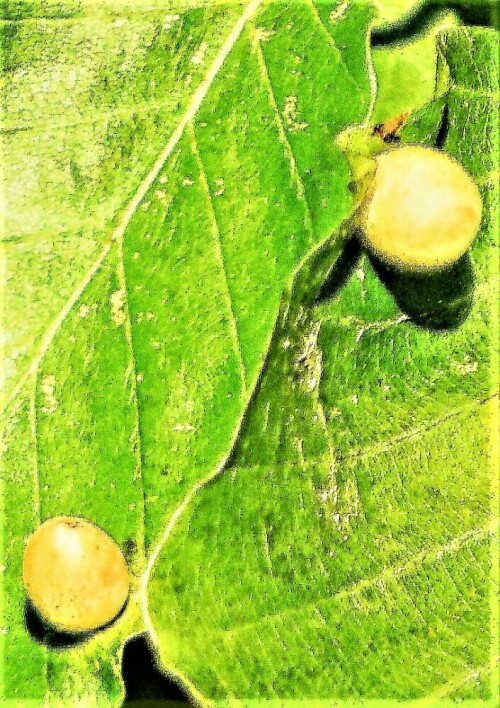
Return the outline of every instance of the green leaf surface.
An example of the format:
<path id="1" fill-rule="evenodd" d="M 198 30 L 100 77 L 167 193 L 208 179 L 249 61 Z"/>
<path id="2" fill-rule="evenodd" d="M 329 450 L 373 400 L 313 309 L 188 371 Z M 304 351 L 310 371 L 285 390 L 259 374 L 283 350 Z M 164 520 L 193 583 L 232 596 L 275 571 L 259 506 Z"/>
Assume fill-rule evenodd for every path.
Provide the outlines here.
<path id="1" fill-rule="evenodd" d="M 498 4 L 493 0 L 457 0 L 450 2 L 443 0 L 377 0 L 378 15 L 375 24 L 373 63 L 378 86 L 377 95 L 373 113 L 373 122 L 381 122 L 421 107 L 431 100 L 435 88 L 437 35 L 443 29 L 473 22 L 482 25 L 498 26 Z"/>
<path id="2" fill-rule="evenodd" d="M 14 4 L 1 27 L 7 52 L 3 79 L 8 108 L 3 127 L 8 174 L 4 247 L 7 266 L 6 309 L 13 321 L 5 352 L 8 376 L 2 476 L 4 511 L 16 508 L 4 530 L 4 586 L 3 631 L 7 667 L 2 694 L 10 699 L 107 705 L 121 701 L 120 648 L 125 637 L 144 628 L 137 609 L 141 598 L 140 578 L 152 548 L 177 504 L 226 456 L 268 351 L 283 293 L 298 265 L 336 231 L 352 209 L 347 160 L 333 142 L 336 134 L 365 117 L 372 101 L 367 64 L 367 31 L 373 14 L 369 5 L 353 3 L 336 16 L 337 3 L 308 2 L 214 5 L 166 14 L 153 7 L 143 14 L 117 18 L 103 7 L 93 16 L 83 2 L 70 18 L 44 3 L 35 3 L 25 22 Z M 110 629 L 65 650 L 33 635 L 22 586 L 21 563 L 26 538 L 40 521 L 57 514 L 76 514 L 95 521 L 120 544 L 130 564 L 134 588 L 127 611 Z M 347 28 L 357 39 L 351 48 L 345 46 Z"/>
<path id="3" fill-rule="evenodd" d="M 456 25 L 457 21 L 452 13 L 438 21 L 424 36 L 417 37 L 408 43 L 395 47 L 391 45 L 376 47 L 373 52 L 373 62 L 378 85 L 377 98 L 374 108 L 373 122 L 382 122 L 422 107 L 432 99 L 435 91 L 436 69 L 436 49 L 437 35 L 444 27 Z"/>
<path id="4" fill-rule="evenodd" d="M 498 584 L 491 586 L 491 553 L 498 543 L 492 460 L 492 417 L 498 405 L 498 83 L 498 36 L 492 31 L 463 28 L 443 33 L 438 47 L 451 76 L 447 97 L 439 96 L 405 128 L 405 140 L 434 144 L 436 137 L 476 177 L 485 198 L 484 224 L 471 252 L 449 271 L 433 277 L 397 276 L 366 256 L 354 240 L 348 243 L 322 288 L 330 297 L 313 306 L 304 285 L 314 273 L 327 271 L 333 255 L 326 249 L 305 266 L 284 298 L 268 361 L 225 470 L 188 497 L 167 528 L 150 583 L 149 610 L 162 662 L 206 701 L 225 706 L 237 699 L 250 706 L 263 701 L 304 705 L 359 705 L 362 700 L 425 700 L 427 705 L 443 705 L 448 698 L 496 705 L 494 678 L 498 657 L 488 629 L 497 620 Z"/>
<path id="5" fill-rule="evenodd" d="M 3 356 L 4 395 L 7 399 L 21 388 L 30 364 L 44 340 L 44 335 L 99 255 L 118 218 L 168 140 L 241 11 L 241 6 L 214 6 L 185 13 L 159 11 L 119 18 L 107 15 L 78 18 L 2 22 L 1 27 L 4 72 L 0 81 L 5 107 L 1 128 L 5 174 L 9 176 L 5 186 L 2 255 L 5 266 L 5 310 L 8 315 Z"/>

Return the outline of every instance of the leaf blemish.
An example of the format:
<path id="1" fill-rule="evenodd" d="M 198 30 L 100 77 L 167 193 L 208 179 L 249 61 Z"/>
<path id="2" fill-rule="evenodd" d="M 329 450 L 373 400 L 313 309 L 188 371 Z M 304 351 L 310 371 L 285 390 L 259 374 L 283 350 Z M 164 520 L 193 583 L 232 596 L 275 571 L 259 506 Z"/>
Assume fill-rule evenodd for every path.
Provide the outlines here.
<path id="1" fill-rule="evenodd" d="M 178 14 L 170 14 L 166 15 L 165 20 L 163 24 L 163 29 L 167 31 L 171 29 L 172 25 L 180 20 L 180 15 Z"/>
<path id="2" fill-rule="evenodd" d="M 54 375 L 45 375 L 42 380 L 41 388 L 44 398 L 44 405 L 41 410 L 46 414 L 50 414 L 56 411 L 59 404 L 54 394 L 55 390 L 56 379 Z"/>
<path id="3" fill-rule="evenodd" d="M 157 189 L 154 193 L 155 196 L 162 205 L 166 210 L 168 212 L 170 206 L 174 198 L 168 195 L 162 190 Z M 183 183 L 184 185 L 184 180 Z"/>
<path id="4" fill-rule="evenodd" d="M 465 376 L 469 374 L 474 373 L 478 370 L 478 361 L 470 361 L 467 357 L 463 363 L 455 361 L 452 362 L 452 367 L 456 372 L 462 376 Z"/>
<path id="5" fill-rule="evenodd" d="M 360 514 L 360 498 L 358 488 L 354 479 L 350 478 L 339 488 L 333 478 L 329 481 L 329 485 L 326 489 L 320 490 L 319 495 L 320 501 L 325 510 L 325 514 L 333 521 L 339 532 L 345 533 L 351 531 L 356 520 Z"/>
<path id="6" fill-rule="evenodd" d="M 181 424 L 179 423 L 172 427 L 172 431 L 175 432 L 184 432 L 191 433 L 196 432 L 196 428 L 192 425 L 188 424 Z"/>
<path id="7" fill-rule="evenodd" d="M 318 346 L 318 337 L 321 325 L 320 321 L 312 324 L 308 333 L 303 337 L 302 346 L 300 351 L 296 358 L 295 363 L 296 368 L 299 373 L 299 383 L 309 391 L 313 391 L 318 387 L 321 376 L 322 368 L 322 353 Z"/>
<path id="8" fill-rule="evenodd" d="M 217 186 L 217 190 L 214 192 L 214 196 L 218 197 L 223 195 L 225 190 L 224 180 L 222 178 L 218 178 L 214 181 Z"/>
<path id="9" fill-rule="evenodd" d="M 202 42 L 197 50 L 191 59 L 191 62 L 196 65 L 199 65 L 203 63 L 206 53 L 209 47 L 208 43 Z"/>
<path id="10" fill-rule="evenodd" d="M 271 30 L 264 28 L 257 27 L 255 30 L 256 37 L 258 41 L 269 41 L 269 40 L 272 36 L 276 34 L 275 30 Z"/>
<path id="11" fill-rule="evenodd" d="M 309 125 L 307 122 L 301 121 L 299 120 L 297 100 L 297 96 L 291 95 L 286 98 L 283 112 L 283 116 L 286 127 L 289 132 L 303 131 L 307 129 Z"/>
<path id="12" fill-rule="evenodd" d="M 124 290 L 120 289 L 114 292 L 113 292 L 110 298 L 111 306 L 111 316 L 112 320 L 117 327 L 122 326 L 125 321 L 125 294 Z"/>

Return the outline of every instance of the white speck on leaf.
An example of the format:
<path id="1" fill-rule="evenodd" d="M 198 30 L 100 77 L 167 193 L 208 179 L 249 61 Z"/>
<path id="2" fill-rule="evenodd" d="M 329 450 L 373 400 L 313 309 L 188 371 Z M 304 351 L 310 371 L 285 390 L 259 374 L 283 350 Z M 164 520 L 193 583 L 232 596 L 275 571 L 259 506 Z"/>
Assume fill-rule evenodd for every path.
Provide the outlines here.
<path id="1" fill-rule="evenodd" d="M 172 25 L 180 19 L 180 16 L 177 14 L 168 14 L 165 18 L 163 25 L 163 29 L 167 31 L 171 29 Z"/>
<path id="2" fill-rule="evenodd" d="M 172 196 L 168 195 L 162 190 L 156 190 L 154 194 L 155 194 L 155 196 L 165 209 L 168 211 L 173 200 Z"/>
<path id="3" fill-rule="evenodd" d="M 44 396 L 44 401 L 45 405 L 41 409 L 43 413 L 48 414 L 54 413 L 58 406 L 58 402 L 54 394 L 56 381 L 55 376 L 51 375 L 47 375 L 43 377 L 41 384 L 41 390 Z"/>
<path id="4" fill-rule="evenodd" d="M 189 424 L 176 424 L 172 429 L 173 432 L 195 432 L 196 428 L 193 426 Z"/>
<path id="5" fill-rule="evenodd" d="M 274 34 L 275 36 L 275 31 L 264 28 L 259 27 L 255 29 L 256 36 L 258 41 L 268 41 Z"/>
<path id="6" fill-rule="evenodd" d="M 478 370 L 478 362 L 476 361 L 472 362 L 466 359 L 463 363 L 453 361 L 452 364 L 453 369 L 462 376 L 465 376 L 469 374 L 474 373 Z"/>
<path id="7" fill-rule="evenodd" d="M 303 131 L 308 128 L 308 123 L 299 120 L 298 112 L 298 103 L 297 96 L 291 95 L 286 98 L 283 113 L 284 122 L 289 132 Z"/>
<path id="8" fill-rule="evenodd" d="M 124 290 L 120 289 L 114 292 L 113 292 L 110 298 L 111 306 L 111 316 L 112 320 L 116 326 L 122 326 L 125 321 L 125 294 Z"/>
<path id="9" fill-rule="evenodd" d="M 329 18 L 329 22 L 335 25 L 337 21 L 341 19 L 346 12 L 349 7 L 349 2 L 350 1 L 346 0 L 337 7 L 330 13 Z"/>
<path id="10" fill-rule="evenodd" d="M 215 181 L 216 186 L 217 184 L 217 189 L 214 193 L 214 195 L 218 197 L 223 195 L 225 189 L 224 180 L 221 178 L 217 178 Z"/>
<path id="11" fill-rule="evenodd" d="M 300 382 L 308 391 L 312 391 L 316 389 L 320 380 L 322 368 L 322 354 L 317 344 L 320 327 L 320 323 L 316 322 L 312 326 L 307 335 L 303 338 L 303 342 L 301 350 L 297 356 L 295 361 L 295 365 L 300 374 Z"/>
<path id="12" fill-rule="evenodd" d="M 196 65 L 199 65 L 203 63 L 209 45 L 205 42 L 202 42 L 197 50 L 191 59 L 191 62 Z"/>

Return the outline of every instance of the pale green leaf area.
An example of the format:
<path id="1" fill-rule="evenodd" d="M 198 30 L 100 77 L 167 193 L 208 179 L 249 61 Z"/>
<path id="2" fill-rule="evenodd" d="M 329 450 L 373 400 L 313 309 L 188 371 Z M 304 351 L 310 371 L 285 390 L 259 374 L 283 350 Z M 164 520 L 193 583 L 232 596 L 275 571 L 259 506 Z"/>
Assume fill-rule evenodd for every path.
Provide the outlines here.
<path id="1" fill-rule="evenodd" d="M 439 134 L 445 148 L 463 162 L 482 186 L 486 205 L 482 228 L 470 254 L 443 275 L 399 277 L 370 260 L 352 240 L 340 258 L 332 243 L 300 272 L 284 298 L 266 366 L 225 470 L 199 490 L 168 530 L 150 585 L 149 608 L 163 664 L 206 700 L 222 706 L 238 698 L 243 704 L 358 705 L 365 700 L 407 701 L 425 699 L 427 705 L 444 705 L 447 699 L 497 705 L 494 680 L 497 646 L 492 644 L 491 547 L 495 543 L 497 509 L 492 509 L 491 419 L 498 400 L 498 192 L 497 36 L 493 31 L 462 29 L 442 34 L 439 47 L 452 76 L 447 94 L 437 98 L 406 125 L 404 140 L 433 144 Z M 322 293 L 331 295 L 314 306 L 314 273 L 327 271 L 337 257 Z"/>
<path id="2" fill-rule="evenodd" d="M 119 18 L 110 17 L 103 11 L 68 18 L 55 14 L 36 18 L 51 5 L 34 3 L 32 16 L 1 24 L 9 49 L 3 82 L 9 99 L 4 131 L 9 179 L 5 246 L 9 280 L 5 289 L 9 329 L 6 359 L 13 401 L 7 409 L 2 476 L 5 510 L 16 508 L 4 530 L 4 602 L 2 626 L 7 666 L 2 692 L 8 699 L 116 705 L 123 698 L 119 651 L 125 637 L 144 628 L 137 611 L 140 577 L 149 554 L 171 514 L 196 483 L 210 474 L 226 455 L 265 358 L 285 287 L 306 255 L 329 237 L 352 211 L 348 163 L 334 142 L 335 135 L 366 117 L 371 100 L 366 48 L 372 8 L 354 2 L 336 16 L 337 3 L 266 3 L 250 18 L 248 6 L 223 6 Z M 126 613 L 109 629 L 64 650 L 37 643 L 25 626 L 21 565 L 25 539 L 40 521 L 56 514 L 79 514 L 96 522 L 117 540 L 128 558 L 133 578 L 133 593 Z M 228 41 L 228 55 L 203 83 L 204 100 L 190 113 L 194 95 Z M 345 52 L 346 30 L 355 32 L 354 46 Z"/>
<path id="3" fill-rule="evenodd" d="M 425 0 L 378 0 L 375 4 L 378 10 L 375 27 L 379 29 L 400 26 L 403 34 L 398 41 L 373 48 L 373 62 L 378 85 L 377 98 L 373 113 L 373 122 L 381 122 L 423 106 L 432 98 L 435 86 L 436 40 L 438 33 L 444 29 L 459 25 L 464 19 L 460 12 L 468 12 L 474 17 L 474 11 L 486 18 L 489 11 L 493 24 L 498 11 L 498 5 L 492 0 L 458 0 L 453 3 L 442 0 L 433 1 Z M 408 20 L 420 13 L 421 18 L 429 18 L 418 28 Z"/>
<path id="4" fill-rule="evenodd" d="M 2 146 L 5 171 L 9 176 L 4 189 L 3 252 L 7 283 L 5 294 L 4 394 L 6 399 L 25 374 L 46 330 L 82 279 L 111 233 L 113 225 L 166 142 L 242 9 L 237 5 L 195 10 L 185 14 L 160 12 L 128 18 L 99 17 L 57 20 L 36 19 L 24 22 L 5 22 L 0 25 L 5 71 L 1 78 L 5 109 L 2 121 Z"/>
<path id="5" fill-rule="evenodd" d="M 373 62 L 378 85 L 377 96 L 373 114 L 373 122 L 382 122 L 422 107 L 431 100 L 434 93 L 436 72 L 436 37 L 439 31 L 444 27 L 456 24 L 456 17 L 451 13 L 447 18 L 433 27 L 431 32 L 406 44 L 396 47 L 391 46 L 383 47 L 377 47 L 373 52 Z M 404 85 L 404 92 L 400 89 Z"/>
<path id="6" fill-rule="evenodd" d="M 116 270 L 112 279 L 103 266 L 62 326 L 41 365 L 37 385 L 37 431 L 40 484 L 50 490 L 41 500 L 42 516 L 94 504 L 93 519 L 110 491 L 98 482 L 115 477 L 117 469 L 124 480 L 127 468 L 143 487 L 146 547 L 156 538 L 166 518 L 200 474 L 207 475 L 226 450 L 248 391 L 252 390 L 276 317 L 282 291 L 295 266 L 311 247 L 329 235 L 349 212 L 348 169 L 332 140 L 336 133 L 366 113 L 369 91 L 358 88 L 358 100 L 338 107 L 335 95 L 323 100 L 333 76 L 340 85 L 354 86 L 353 78 L 311 5 L 293 4 L 267 7 L 242 33 L 197 115 L 133 217 L 122 243 L 112 248 L 105 267 Z M 97 499 L 78 499 L 73 472 L 78 467 L 82 496 L 87 496 L 89 484 L 96 487 Z M 295 49 L 305 26 L 308 42 L 300 56 Z M 102 444 L 110 446 L 109 453 L 102 454 Z M 334 172 L 336 180 L 325 179 Z"/>
<path id="7" fill-rule="evenodd" d="M 5 242 L 3 249 L 6 281 L 2 293 L 5 318 L 2 373 L 7 377 L 6 395 L 18 387 L 43 346 L 45 333 L 97 258 L 119 215 L 170 135 L 242 9 L 234 5 L 165 16 L 164 12 L 131 19 L 102 17 L 84 21 L 44 19 L 1 25 L 5 72 L 2 79 L 6 100 L 2 125 L 4 163 L 9 173 L 5 197 Z M 111 309 L 92 310 L 92 298 L 109 297 L 116 273 L 107 263 L 86 294 L 91 305 L 79 301 L 75 309 L 77 319 L 88 306 L 97 335 L 103 330 L 112 336 L 97 337 L 97 361 L 87 361 L 92 342 L 84 331 L 76 332 L 82 349 L 72 378 L 81 384 L 74 392 L 83 396 L 80 406 L 76 401 L 61 432 L 80 431 L 69 436 L 66 480 L 55 478 L 65 446 L 55 455 L 51 488 L 45 481 L 44 452 L 53 455 L 40 435 L 40 456 L 36 448 L 35 411 L 27 418 L 34 385 L 31 376 L 7 413 L 6 450 L 2 464 L 4 508 L 16 510 L 4 528 L 5 562 L 3 627 L 6 642 L 5 663 L 9 668 L 2 696 L 41 699 L 46 693 L 46 674 L 54 697 L 100 694 L 113 702 L 122 695 L 118 652 L 102 648 L 122 643 L 127 617 L 100 639 L 96 651 L 91 642 L 69 654 L 48 653 L 27 634 L 23 618 L 25 598 L 21 580 L 21 564 L 25 538 L 56 505 L 61 513 L 76 513 L 98 520 L 133 556 L 139 525 L 142 533 L 142 486 L 137 482 L 134 422 L 128 423 L 127 414 L 130 409 L 130 352 L 119 329 L 109 329 Z M 57 404 L 49 374 L 41 376 L 41 408 L 50 411 Z M 78 416 L 95 415 L 97 429 L 90 433 Z M 85 385 L 95 386 L 96 400 L 85 400 Z M 103 401 L 98 389 L 109 385 L 109 398 Z M 99 485 L 96 499 L 86 485 Z M 40 496 L 48 501 L 41 518 Z M 54 444 L 60 446 L 57 430 L 52 431 Z M 69 325 L 67 350 L 74 327 Z M 116 264 L 116 248 L 111 259 Z"/>
<path id="8" fill-rule="evenodd" d="M 39 19 L 60 20 L 75 19 L 80 20 L 95 16 L 121 18 L 156 13 L 182 12 L 195 8 L 229 4 L 223 0 L 168 0 L 142 0 L 140 6 L 132 0 L 4 0 L 0 8 L 0 18 L 7 20 L 26 20 Z M 236 0 L 233 4 L 239 4 Z"/>
<path id="9" fill-rule="evenodd" d="M 377 96 L 373 113 L 373 122 L 382 122 L 424 106 L 432 99 L 435 90 L 436 70 L 436 45 L 438 33 L 448 27 L 456 26 L 459 22 L 456 13 L 443 11 L 426 31 L 409 37 L 407 41 L 373 48 L 373 61 L 377 82 Z M 393 17 L 393 13 L 388 13 L 388 18 Z M 378 19 L 386 16 L 383 12 Z"/>
<path id="10" fill-rule="evenodd" d="M 378 11 L 377 18 L 377 24 L 384 24 L 393 22 L 400 18 L 401 16 L 417 7 L 421 4 L 421 0 L 374 0 L 374 4 Z"/>

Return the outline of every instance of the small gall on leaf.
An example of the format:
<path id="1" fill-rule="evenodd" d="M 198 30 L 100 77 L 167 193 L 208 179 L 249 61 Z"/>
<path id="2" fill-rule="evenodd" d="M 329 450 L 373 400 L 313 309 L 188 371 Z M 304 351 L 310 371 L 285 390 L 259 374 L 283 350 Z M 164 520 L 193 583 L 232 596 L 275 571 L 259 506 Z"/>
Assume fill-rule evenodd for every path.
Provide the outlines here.
<path id="1" fill-rule="evenodd" d="M 468 250 L 479 230 L 482 212 L 482 199 L 477 185 L 461 165 L 444 152 L 420 146 L 409 145 L 381 153 L 376 159 L 376 169 L 360 212 L 360 224 L 366 246 L 377 256 L 391 266 L 406 270 L 422 271 L 439 269 L 453 264 Z"/>
<path id="2" fill-rule="evenodd" d="M 126 562 L 118 545 L 101 529 L 87 520 L 77 517 L 58 516 L 47 520 L 29 537 L 24 554 L 23 567 L 23 579 L 29 599 L 44 620 L 59 631 L 75 633 L 90 632 L 106 625 L 116 617 L 126 602 L 129 592 L 129 576 Z"/>

